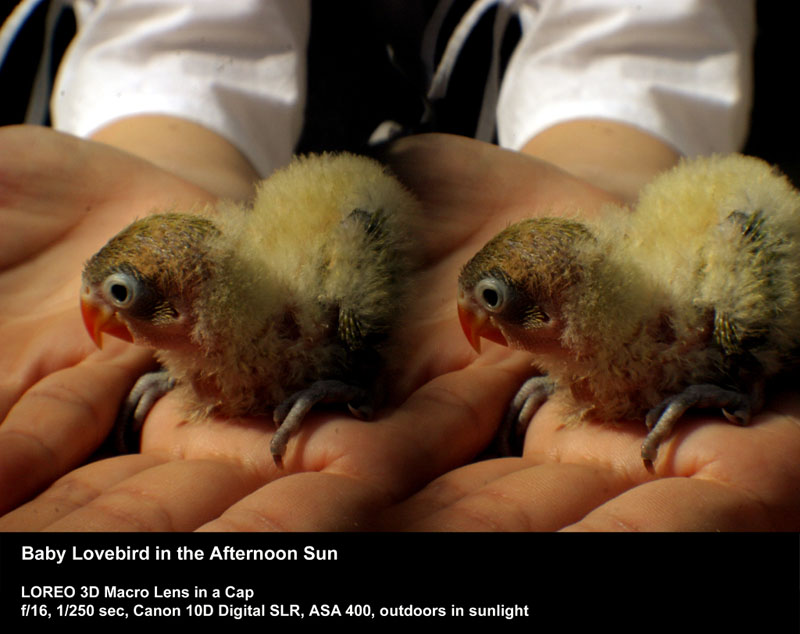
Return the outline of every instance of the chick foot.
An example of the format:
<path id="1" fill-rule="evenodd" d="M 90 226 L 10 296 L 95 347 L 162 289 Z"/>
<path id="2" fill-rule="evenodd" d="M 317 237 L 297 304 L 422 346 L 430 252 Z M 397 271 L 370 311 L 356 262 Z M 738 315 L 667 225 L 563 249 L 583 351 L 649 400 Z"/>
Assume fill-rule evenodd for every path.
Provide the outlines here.
<path id="1" fill-rule="evenodd" d="M 270 449 L 274 462 L 278 467 L 282 468 L 282 458 L 290 437 L 300 426 L 303 420 L 310 410 L 318 403 L 347 403 L 349 409 L 353 416 L 362 420 L 369 420 L 373 414 L 372 406 L 364 402 L 357 406 L 352 404 L 368 400 L 368 393 L 365 389 L 336 380 L 322 380 L 314 383 L 308 388 L 298 391 L 284 401 L 274 410 L 273 419 L 278 427 L 271 442 Z"/>
<path id="2" fill-rule="evenodd" d="M 501 456 L 521 455 L 524 436 L 535 414 L 548 398 L 554 393 L 556 386 L 555 382 L 545 375 L 532 377 L 523 383 L 512 400 L 495 438 L 496 452 Z"/>
<path id="3" fill-rule="evenodd" d="M 126 398 L 116 418 L 114 429 L 116 449 L 121 453 L 132 453 L 138 449 L 139 435 L 148 413 L 159 399 L 174 388 L 175 381 L 166 370 L 160 370 L 141 375 Z"/>
<path id="4" fill-rule="evenodd" d="M 691 408 L 709 408 L 720 407 L 729 422 L 743 426 L 749 424 L 752 415 L 761 408 L 763 401 L 762 389 L 755 389 L 751 396 L 709 384 L 701 384 L 691 386 L 679 394 L 671 396 L 649 411 L 645 423 L 650 430 L 641 447 L 641 455 L 646 467 L 650 470 L 657 454 L 658 446 L 671 432 L 678 420 Z"/>

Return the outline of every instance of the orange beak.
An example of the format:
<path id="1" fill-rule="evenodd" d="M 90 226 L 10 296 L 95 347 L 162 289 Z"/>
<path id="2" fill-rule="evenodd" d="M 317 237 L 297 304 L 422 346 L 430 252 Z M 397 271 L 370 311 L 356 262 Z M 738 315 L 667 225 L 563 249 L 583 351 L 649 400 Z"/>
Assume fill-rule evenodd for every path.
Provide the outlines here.
<path id="1" fill-rule="evenodd" d="M 459 301 L 458 308 L 458 314 L 460 323 L 463 331 L 472 348 L 478 353 L 480 353 L 480 332 L 486 321 L 486 314 L 477 315 L 473 312 L 465 308 L 463 304 Z"/>
<path id="2" fill-rule="evenodd" d="M 480 353 L 481 346 L 480 341 L 481 337 L 485 338 L 496 343 L 507 346 L 507 341 L 498 328 L 492 324 L 489 315 L 486 311 L 478 309 L 477 310 L 470 306 L 468 301 L 459 296 L 458 307 L 458 313 L 460 324 L 465 335 L 470 344 L 477 353 Z"/>
<path id="3" fill-rule="evenodd" d="M 104 305 L 98 305 L 92 301 L 91 297 L 84 293 L 81 297 L 81 310 L 84 323 L 92 339 L 98 348 L 102 348 L 102 333 L 106 333 L 129 342 L 133 342 L 132 336 L 128 328 L 119 318 L 116 312 Z"/>

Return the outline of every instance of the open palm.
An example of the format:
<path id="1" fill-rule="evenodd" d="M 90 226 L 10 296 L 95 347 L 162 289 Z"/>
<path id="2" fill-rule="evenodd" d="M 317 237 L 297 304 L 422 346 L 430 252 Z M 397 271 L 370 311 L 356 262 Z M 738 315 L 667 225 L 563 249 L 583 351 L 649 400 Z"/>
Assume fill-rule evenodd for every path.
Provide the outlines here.
<path id="1" fill-rule="evenodd" d="M 476 529 L 560 528 L 583 519 L 585 527 L 699 528 L 767 528 L 797 525 L 792 457 L 800 446 L 792 398 L 783 400 L 782 414 L 762 414 L 748 430 L 724 424 L 686 425 L 661 450 L 657 473 L 685 477 L 660 479 L 643 470 L 637 448 L 645 430 L 634 423 L 615 429 L 593 426 L 562 429 L 555 407 L 545 406 L 530 430 L 524 457 L 470 462 L 489 443 L 509 398 L 530 370 L 527 356 L 495 346 L 477 360 L 461 334 L 454 311 L 458 269 L 488 238 L 513 220 L 536 214 L 597 209 L 609 196 L 535 160 L 465 139 L 442 136 L 409 138 L 393 148 L 386 159 L 423 201 L 426 267 L 415 280 L 399 353 L 404 357 L 387 406 L 370 425 L 334 412 L 315 412 L 290 442 L 282 471 L 275 467 L 269 454 L 270 422 L 256 419 L 185 423 L 177 399 L 168 394 L 153 409 L 142 434 L 142 453 L 87 462 L 108 435 L 119 403 L 137 376 L 153 364 L 148 352 L 110 339 L 98 352 L 84 332 L 76 303 L 83 260 L 132 219 L 164 208 L 189 210 L 212 196 L 147 163 L 106 147 L 33 127 L 0 130 L 0 347 L 0 505 L 9 512 L 0 522 L 3 529 L 104 530 L 278 529 L 323 530 L 371 528 Z M 681 524 L 669 504 L 685 508 Z M 654 503 L 668 509 L 662 516 L 651 513 Z"/>

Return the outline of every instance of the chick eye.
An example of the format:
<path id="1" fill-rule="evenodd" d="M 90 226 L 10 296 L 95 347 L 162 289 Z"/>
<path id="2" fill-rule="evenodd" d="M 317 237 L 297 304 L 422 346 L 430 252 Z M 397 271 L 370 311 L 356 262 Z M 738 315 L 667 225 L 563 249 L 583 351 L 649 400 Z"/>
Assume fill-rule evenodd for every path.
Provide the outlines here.
<path id="1" fill-rule="evenodd" d="M 139 290 L 139 282 L 131 276 L 125 273 L 114 273 L 106 278 L 103 285 L 103 290 L 106 296 L 115 307 L 122 309 L 128 308 L 133 304 L 137 297 Z"/>
<path id="2" fill-rule="evenodd" d="M 480 281 L 475 288 L 475 293 L 477 298 L 484 307 L 491 312 L 496 312 L 502 309 L 506 303 L 508 299 L 509 292 L 506 284 L 499 280 L 492 278 L 487 278 Z"/>

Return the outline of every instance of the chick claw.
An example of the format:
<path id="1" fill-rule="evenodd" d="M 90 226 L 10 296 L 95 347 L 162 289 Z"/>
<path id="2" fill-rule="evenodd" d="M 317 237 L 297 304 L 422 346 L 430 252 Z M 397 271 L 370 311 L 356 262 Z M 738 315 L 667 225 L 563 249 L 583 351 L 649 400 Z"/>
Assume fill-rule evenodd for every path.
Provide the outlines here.
<path id="1" fill-rule="evenodd" d="M 522 440 L 535 414 L 548 398 L 555 392 L 556 383 L 545 375 L 532 377 L 524 382 L 515 395 L 503 420 L 497 434 L 495 443 L 500 456 L 520 455 L 521 451 Z"/>
<path id="2" fill-rule="evenodd" d="M 757 391 L 751 396 L 709 384 L 692 385 L 679 394 L 669 397 L 648 412 L 645 422 L 649 431 L 641 447 L 641 456 L 647 469 L 652 470 L 652 464 L 656 457 L 659 445 L 671 432 L 678 420 L 691 408 L 705 408 L 720 407 L 728 421 L 741 426 L 749 424 L 752 414 L 760 408 L 760 400 Z"/>
<path id="3" fill-rule="evenodd" d="M 368 400 L 368 393 L 365 389 L 336 380 L 322 380 L 314 383 L 309 387 L 293 394 L 274 409 L 273 419 L 278 427 L 271 442 L 270 449 L 274 462 L 278 467 L 282 468 L 282 458 L 290 437 L 300 426 L 303 420 L 310 410 L 318 403 L 347 403 L 350 411 L 353 415 L 362 420 L 367 420 L 372 417 L 372 408 L 365 403 L 356 407 L 351 403 Z"/>
<path id="4" fill-rule="evenodd" d="M 150 410 L 159 399 L 174 388 L 176 382 L 165 369 L 148 373 L 141 375 L 130 391 L 118 413 L 114 428 L 116 449 L 121 453 L 130 453 L 134 451 L 134 438 L 138 438 L 139 433 Z"/>

